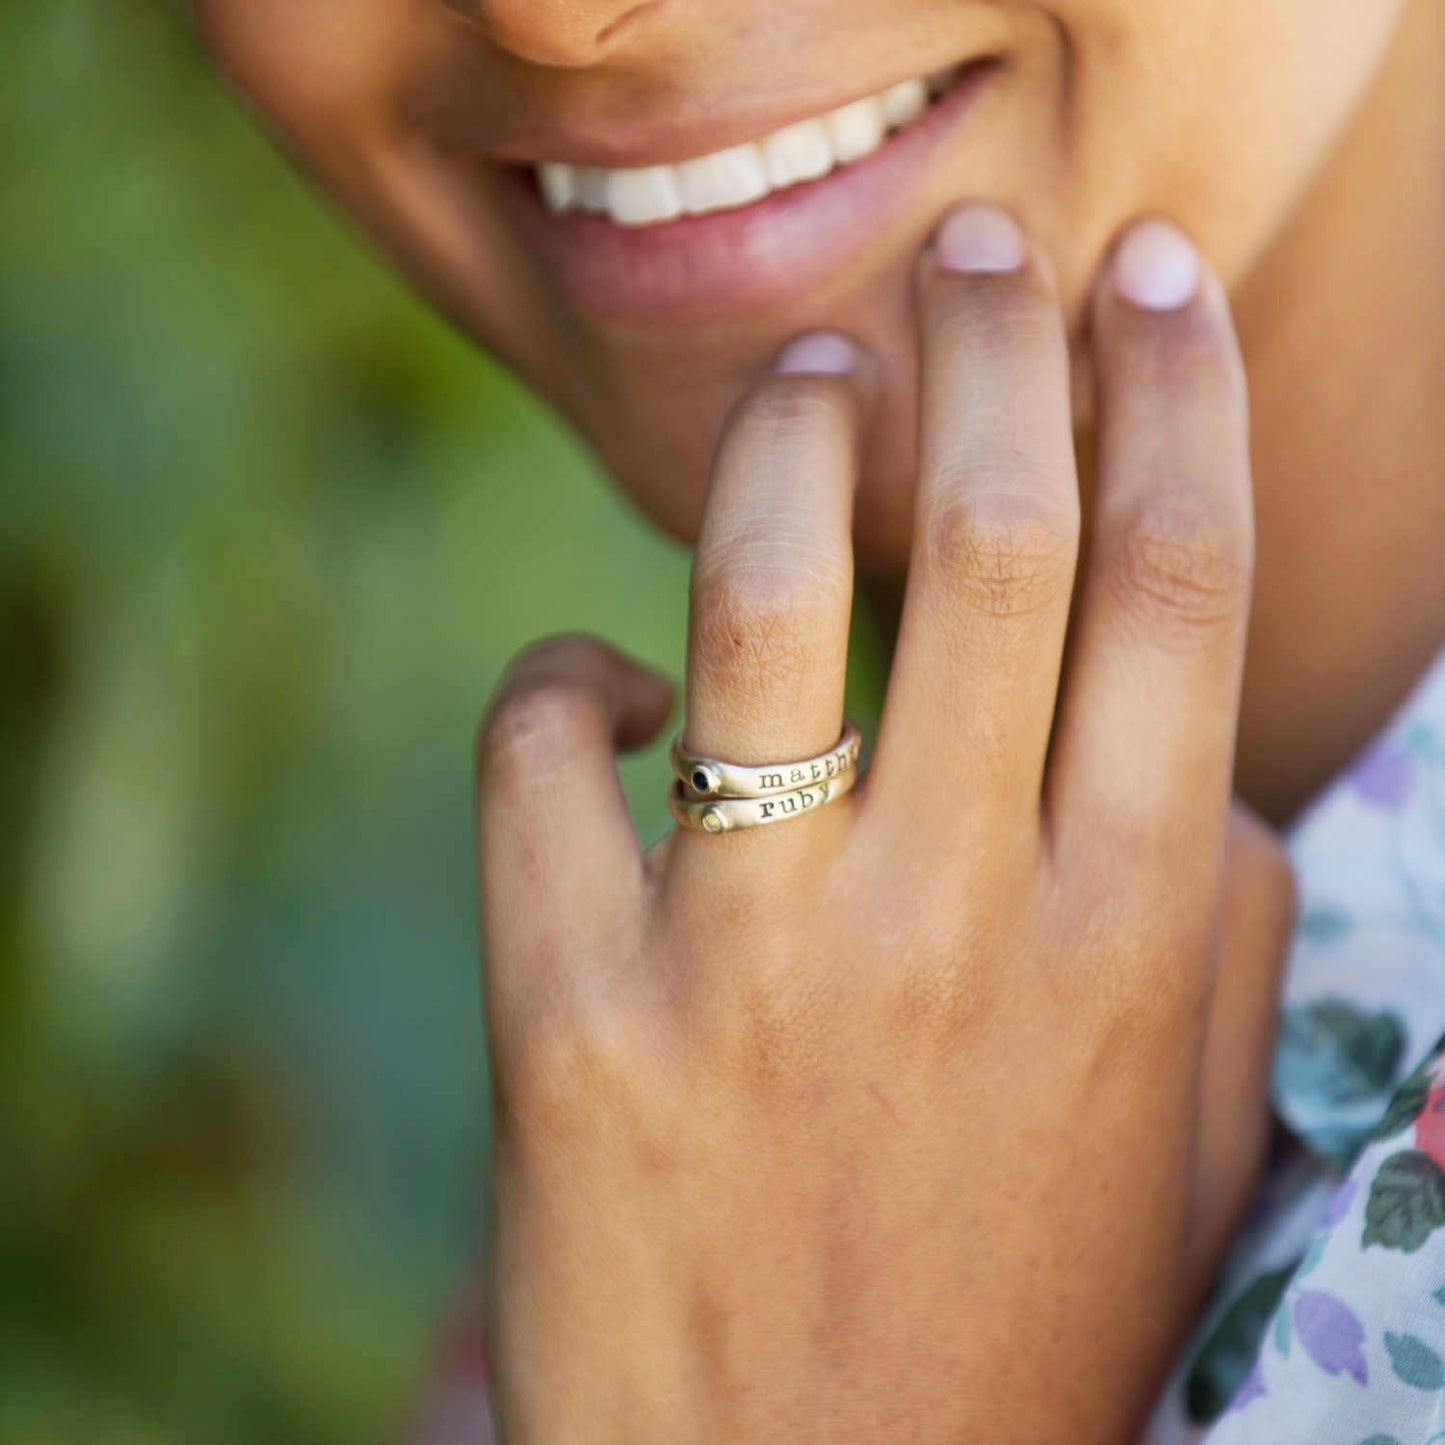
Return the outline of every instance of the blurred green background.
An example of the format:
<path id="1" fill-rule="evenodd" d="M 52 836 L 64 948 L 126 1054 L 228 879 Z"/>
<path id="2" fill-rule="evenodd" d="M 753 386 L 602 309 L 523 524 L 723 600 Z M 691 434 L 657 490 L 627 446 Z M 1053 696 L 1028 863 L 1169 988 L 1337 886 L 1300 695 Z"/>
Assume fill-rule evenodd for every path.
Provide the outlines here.
<path id="1" fill-rule="evenodd" d="M 688 559 L 622 507 L 575 443 L 495 366 L 418 306 L 268 149 L 207 71 L 176 0 L 4 0 L 0 7 L 0 863 L 0 1441 L 48 1444 L 383 1441 L 405 1413 L 441 1316 L 476 1257 L 486 1128 L 471 847 L 470 741 L 502 665 L 529 638 L 583 626 L 680 675 Z M 666 828 L 662 743 L 623 768 L 645 840 Z"/>

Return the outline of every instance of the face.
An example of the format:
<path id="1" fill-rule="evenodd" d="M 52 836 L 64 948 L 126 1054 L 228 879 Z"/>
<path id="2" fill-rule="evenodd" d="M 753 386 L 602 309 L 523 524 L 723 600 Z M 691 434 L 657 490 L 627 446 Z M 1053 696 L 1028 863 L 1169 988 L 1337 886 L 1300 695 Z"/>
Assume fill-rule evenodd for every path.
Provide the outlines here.
<path id="1" fill-rule="evenodd" d="M 894 572 L 907 557 L 915 465 L 914 261 L 943 210 L 960 199 L 985 198 L 1009 206 L 1054 260 L 1071 333 L 1076 424 L 1087 426 L 1091 391 L 1084 297 L 1113 233 L 1133 214 L 1158 210 L 1183 224 L 1232 287 L 1280 232 L 1338 136 L 1384 48 L 1399 0 L 1042 0 L 207 0 L 194 0 L 204 38 L 283 143 L 358 219 L 425 296 L 514 368 L 580 431 L 624 489 L 656 523 L 686 542 L 696 536 L 716 434 L 742 387 L 796 331 L 821 326 L 848 330 L 879 358 L 883 380 L 854 507 L 858 570 Z"/>

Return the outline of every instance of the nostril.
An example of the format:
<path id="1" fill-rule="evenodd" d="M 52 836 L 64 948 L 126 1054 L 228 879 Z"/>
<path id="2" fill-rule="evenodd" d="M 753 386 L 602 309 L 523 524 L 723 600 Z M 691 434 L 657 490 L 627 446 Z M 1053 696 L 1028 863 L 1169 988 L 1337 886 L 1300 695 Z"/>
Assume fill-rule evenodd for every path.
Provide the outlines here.
<path id="1" fill-rule="evenodd" d="M 598 45 L 606 46 L 616 39 L 623 30 L 631 25 L 645 12 L 654 11 L 660 7 L 662 0 L 641 0 L 641 3 L 634 4 L 623 13 L 606 24 L 597 34 Z"/>
<path id="2" fill-rule="evenodd" d="M 656 10 L 663 0 L 542 0 L 447 0 L 454 9 L 469 9 L 474 13 L 493 42 L 512 55 L 533 64 L 551 68 L 581 68 L 599 63 L 644 13 Z"/>

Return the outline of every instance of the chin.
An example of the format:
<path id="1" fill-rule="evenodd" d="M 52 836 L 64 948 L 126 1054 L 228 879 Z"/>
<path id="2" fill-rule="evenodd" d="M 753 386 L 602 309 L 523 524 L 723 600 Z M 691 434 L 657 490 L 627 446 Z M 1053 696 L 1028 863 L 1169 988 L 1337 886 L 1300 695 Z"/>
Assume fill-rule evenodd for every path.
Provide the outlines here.
<path id="1" fill-rule="evenodd" d="M 673 392 L 663 407 L 650 380 L 663 359 L 651 356 L 647 381 L 611 397 L 605 412 L 570 418 L 616 484 L 645 518 L 676 541 L 691 548 L 698 536 L 716 442 L 730 410 L 763 356 L 768 356 L 793 333 L 787 326 L 761 327 L 739 347 L 746 359 L 720 376 L 714 367 L 698 366 L 697 382 Z M 919 471 L 917 424 L 917 337 L 906 283 L 875 294 L 870 304 L 810 317 L 809 324 L 844 330 L 860 338 L 883 362 L 883 386 L 864 437 L 854 512 L 855 569 L 860 580 L 894 577 L 907 568 Z M 1095 409 L 1094 371 L 1087 343 L 1077 323 L 1071 327 L 1070 402 L 1073 428 L 1080 445 L 1086 445 L 1093 429 Z M 674 372 L 692 359 L 664 368 Z"/>

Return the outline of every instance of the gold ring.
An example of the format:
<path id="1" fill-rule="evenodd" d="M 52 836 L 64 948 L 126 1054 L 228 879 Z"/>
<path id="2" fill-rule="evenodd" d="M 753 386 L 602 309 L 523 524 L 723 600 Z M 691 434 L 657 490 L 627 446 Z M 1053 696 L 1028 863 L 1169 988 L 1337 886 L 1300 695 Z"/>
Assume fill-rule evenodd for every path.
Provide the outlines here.
<path id="1" fill-rule="evenodd" d="M 801 761 L 753 766 L 738 764 L 698 755 L 685 748 L 681 730 L 674 739 L 671 750 L 672 768 L 684 785 L 687 797 L 693 799 L 764 798 L 842 778 L 855 772 L 861 743 L 861 733 L 854 723 L 845 719 L 839 741 L 826 752 Z"/>
<path id="2" fill-rule="evenodd" d="M 694 830 L 717 833 L 777 823 L 814 811 L 842 797 L 851 790 L 858 776 L 856 767 L 818 783 L 771 795 L 748 797 L 691 798 L 681 780 L 675 782 L 669 792 L 669 809 L 677 822 Z"/>

